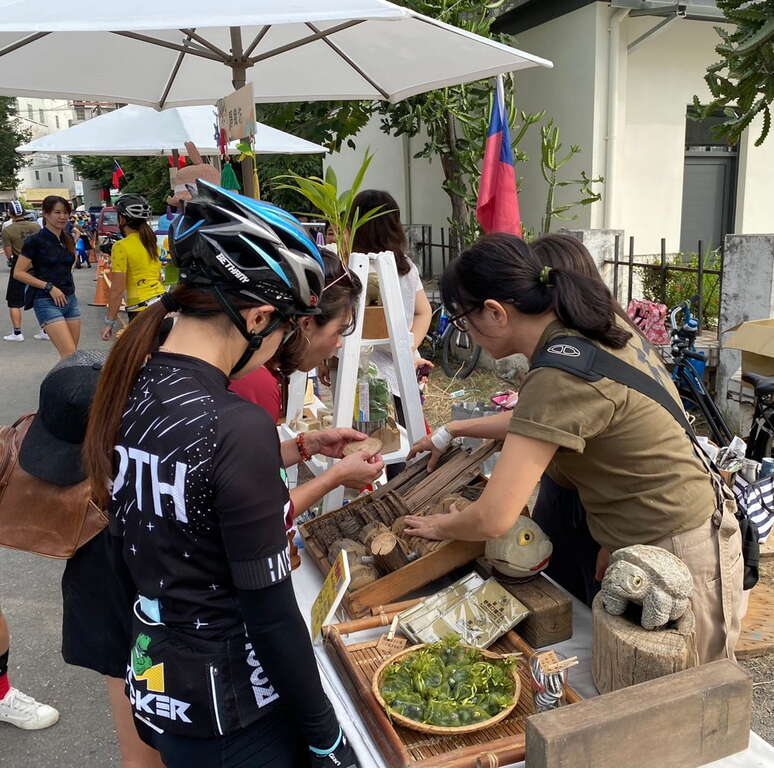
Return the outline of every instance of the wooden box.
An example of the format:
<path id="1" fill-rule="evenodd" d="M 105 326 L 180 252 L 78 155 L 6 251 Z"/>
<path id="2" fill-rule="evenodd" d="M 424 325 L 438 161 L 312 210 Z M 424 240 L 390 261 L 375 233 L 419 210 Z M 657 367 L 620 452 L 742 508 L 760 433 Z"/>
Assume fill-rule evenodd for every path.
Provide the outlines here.
<path id="1" fill-rule="evenodd" d="M 497 443 L 489 441 L 470 454 L 460 448 L 449 452 L 437 469 L 429 475 L 426 470 L 427 458 L 411 465 L 408 469 L 374 492 L 338 509 L 316 518 L 300 526 L 306 550 L 324 575 L 329 571 L 328 547 L 335 541 L 346 537 L 339 528 L 339 524 L 360 529 L 370 521 L 381 521 L 389 529 L 398 518 L 407 514 L 427 514 L 444 496 L 455 493 L 474 500 L 482 492 L 485 482 L 479 473 L 479 466 L 497 447 Z M 390 603 L 474 560 L 483 554 L 484 542 L 445 541 L 433 542 L 412 537 L 405 540 L 406 549 L 424 553 L 407 564 L 345 595 L 343 605 L 351 616 L 364 616 L 372 607 Z"/>
<path id="2" fill-rule="evenodd" d="M 554 768 L 558 766 L 577 768 L 694 768 L 746 749 L 748 745 L 751 719 L 752 681 L 745 671 L 729 660 L 721 660 L 636 685 L 585 701 L 576 706 L 539 714 L 529 719 L 527 730 L 528 768 Z"/>
<path id="3" fill-rule="evenodd" d="M 532 648 L 539 648 L 564 641 L 571 638 L 573 629 L 572 618 L 572 601 L 569 594 L 550 581 L 544 575 L 540 574 L 528 581 L 516 583 L 510 582 L 495 575 L 499 583 L 519 600 L 530 610 L 530 614 L 518 624 L 517 631 Z M 477 570 L 484 576 L 488 577 L 492 575 L 491 565 L 482 558 L 477 561 Z"/>
<path id="4" fill-rule="evenodd" d="M 507 765 L 524 759 L 526 723 L 535 710 L 530 673 L 525 662 L 536 652 L 514 632 L 509 632 L 489 649 L 504 653 L 521 652 L 525 657 L 518 663 L 522 686 L 519 703 L 511 715 L 493 727 L 467 735 L 441 736 L 413 731 L 393 724 L 372 693 L 371 682 L 374 674 L 387 655 L 376 649 L 377 641 L 345 643 L 343 634 L 372 628 L 388 621 L 394 612 L 382 616 L 325 627 L 323 631 L 326 647 L 373 740 L 381 752 L 384 768 L 487 768 Z M 565 691 L 565 703 L 576 703 L 581 699 L 569 685 Z"/>

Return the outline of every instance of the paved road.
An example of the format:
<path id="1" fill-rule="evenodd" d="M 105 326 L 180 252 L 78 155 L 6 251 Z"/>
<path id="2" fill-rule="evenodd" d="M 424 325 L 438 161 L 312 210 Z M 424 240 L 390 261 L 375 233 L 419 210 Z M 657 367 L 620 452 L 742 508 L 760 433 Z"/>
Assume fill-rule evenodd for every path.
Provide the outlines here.
<path id="1" fill-rule="evenodd" d="M 0 723 L 0 767 L 8 768 L 101 768 L 120 765 L 104 684 L 100 676 L 84 669 L 65 665 L 61 657 L 61 604 L 60 581 L 63 563 L 0 548 L 0 604 L 10 624 L 12 636 L 9 672 L 13 685 L 60 710 L 61 718 L 58 724 L 44 731 L 26 732 Z M 59 359 L 51 343 L 32 340 L 36 329 L 33 312 L 24 312 L 26 342 L 20 343 L 0 342 L 0 424 L 10 424 L 21 414 L 36 410 L 39 384 L 45 374 Z M 81 348 L 100 348 L 106 346 L 98 338 L 105 309 L 87 306 L 94 296 L 94 269 L 74 271 L 83 320 Z M 7 333 L 8 319 L 3 299 L 0 311 L 0 337 Z M 4 298 L 8 271 L 4 265 L 0 271 L 0 287 Z"/>

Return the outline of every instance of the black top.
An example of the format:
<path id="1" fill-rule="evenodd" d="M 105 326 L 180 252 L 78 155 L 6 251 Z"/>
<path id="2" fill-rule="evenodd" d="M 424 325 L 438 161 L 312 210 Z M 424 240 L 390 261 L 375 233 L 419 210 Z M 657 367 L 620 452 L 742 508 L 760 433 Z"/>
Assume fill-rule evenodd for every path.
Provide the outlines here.
<path id="1" fill-rule="evenodd" d="M 35 277 L 46 282 L 50 282 L 68 296 L 74 294 L 75 290 L 72 271 L 75 258 L 66 247 L 63 239 L 58 239 L 50 229 L 43 227 L 39 232 L 29 237 L 25 242 L 22 248 L 22 254 L 32 262 L 32 271 Z M 42 289 L 35 289 L 30 286 L 29 291 L 35 291 L 34 298 L 49 298 L 49 293 Z"/>
<path id="2" fill-rule="evenodd" d="M 157 353 L 143 369 L 128 400 L 116 450 L 118 470 L 114 483 L 110 513 L 122 528 L 125 557 L 141 596 L 159 601 L 160 617 L 164 624 L 203 637 L 222 637 L 244 631 L 242 614 L 237 605 L 236 589 L 260 589 L 290 577 L 284 518 L 291 509 L 276 429 L 266 411 L 227 391 L 228 378 L 215 367 L 192 357 Z"/>

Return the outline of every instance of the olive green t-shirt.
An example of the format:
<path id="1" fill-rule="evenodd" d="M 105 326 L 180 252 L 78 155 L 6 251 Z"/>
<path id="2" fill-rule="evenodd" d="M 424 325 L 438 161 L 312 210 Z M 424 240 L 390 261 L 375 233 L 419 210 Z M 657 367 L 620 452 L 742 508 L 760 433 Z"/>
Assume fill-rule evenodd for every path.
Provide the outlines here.
<path id="1" fill-rule="evenodd" d="M 716 506 L 711 478 L 695 452 L 689 438 L 671 414 L 650 398 L 606 377 L 593 383 L 554 368 L 538 368 L 528 373 L 508 429 L 513 433 L 559 445 L 548 474 L 562 485 L 575 487 L 585 508 L 591 533 L 599 544 L 612 550 L 629 545 L 651 543 L 668 535 L 692 530 L 708 519 Z M 658 380 L 679 403 L 679 395 L 656 351 L 635 331 L 624 349 L 603 348 Z M 546 329 L 537 348 L 561 335 L 580 335 L 555 322 Z"/>
<path id="2" fill-rule="evenodd" d="M 2 242 L 4 247 L 9 246 L 11 247 L 13 257 L 18 257 L 21 253 L 22 247 L 25 240 L 30 236 L 38 232 L 41 228 L 34 222 L 22 220 L 15 221 L 2 230 Z"/>

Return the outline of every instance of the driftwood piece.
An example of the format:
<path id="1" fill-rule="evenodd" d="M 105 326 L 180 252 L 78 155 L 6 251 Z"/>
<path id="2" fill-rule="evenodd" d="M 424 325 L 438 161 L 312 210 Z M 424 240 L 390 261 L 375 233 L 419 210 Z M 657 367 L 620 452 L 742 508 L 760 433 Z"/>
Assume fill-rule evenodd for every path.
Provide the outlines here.
<path id="1" fill-rule="evenodd" d="M 333 517 L 320 521 L 319 525 L 315 526 L 314 534 L 322 546 L 322 549 L 327 553 L 332 544 L 343 537 L 341 532 Z"/>
<path id="2" fill-rule="evenodd" d="M 361 543 L 351 539 L 346 538 L 338 540 L 331 545 L 328 554 L 328 561 L 333 564 L 342 550 L 346 550 L 350 567 L 360 562 L 360 558 L 366 554 L 366 549 Z"/>
<path id="3" fill-rule="evenodd" d="M 350 573 L 351 579 L 348 591 L 353 592 L 377 580 L 379 575 L 375 567 L 371 565 L 366 565 L 358 562 L 354 564 L 350 563 Z"/>
<path id="4" fill-rule="evenodd" d="M 342 534 L 347 538 L 357 540 L 360 536 L 360 532 L 363 527 L 363 520 L 361 516 L 356 510 L 352 510 L 349 514 L 343 515 L 339 518 L 338 526 Z"/>
<path id="5" fill-rule="evenodd" d="M 694 768 L 746 749 L 749 742 L 752 688 L 750 676 L 732 661 L 720 660 L 565 707 L 530 717 L 527 722 L 526 748 L 529 768 L 554 768 L 562 765 L 577 768 Z"/>
<path id="6" fill-rule="evenodd" d="M 359 539 L 370 553 L 371 544 L 373 541 L 374 537 L 381 533 L 389 532 L 389 529 L 380 521 L 375 521 L 365 525 L 360 532 Z"/>
<path id="7" fill-rule="evenodd" d="M 385 573 L 389 573 L 398 569 L 408 564 L 408 559 L 400 541 L 393 533 L 388 531 L 378 534 L 372 541 L 370 550 L 374 558 L 375 563 L 380 570 Z"/>
<path id="8" fill-rule="evenodd" d="M 602 603 L 601 593 L 595 597 L 592 608 L 593 635 L 592 656 L 592 675 L 596 686 L 601 693 L 606 693 L 674 673 L 695 666 L 697 662 L 694 616 L 690 606 L 676 623 L 675 627 L 658 630 L 647 630 L 641 627 L 637 615 L 614 616 L 607 613 Z"/>

